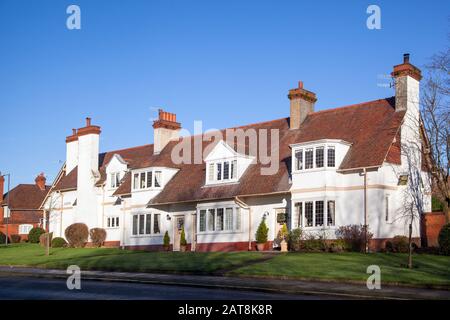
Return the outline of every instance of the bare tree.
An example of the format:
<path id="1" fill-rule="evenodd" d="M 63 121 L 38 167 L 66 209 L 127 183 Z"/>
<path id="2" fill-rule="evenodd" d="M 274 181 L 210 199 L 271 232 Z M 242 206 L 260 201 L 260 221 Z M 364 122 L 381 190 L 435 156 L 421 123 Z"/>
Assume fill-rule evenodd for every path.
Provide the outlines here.
<path id="1" fill-rule="evenodd" d="M 447 222 L 450 222 L 450 188 L 449 184 L 450 164 L 450 106 L 449 102 L 450 88 L 450 47 L 445 50 L 435 55 L 431 59 L 430 64 L 426 66 L 427 74 L 424 83 L 421 101 L 421 116 L 423 123 L 424 133 L 424 137 L 426 144 L 424 162 L 433 179 L 433 193 L 439 199 L 443 206 Z"/>

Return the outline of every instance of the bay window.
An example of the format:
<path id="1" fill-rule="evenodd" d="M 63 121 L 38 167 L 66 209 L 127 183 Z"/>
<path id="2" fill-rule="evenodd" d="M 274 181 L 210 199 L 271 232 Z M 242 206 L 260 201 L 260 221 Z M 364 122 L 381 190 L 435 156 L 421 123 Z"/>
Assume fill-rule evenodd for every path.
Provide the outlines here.
<path id="1" fill-rule="evenodd" d="M 316 147 L 294 149 L 293 154 L 293 162 L 292 164 L 295 171 L 307 170 L 317 168 L 326 168 L 324 167 L 334 168 L 336 165 L 336 161 L 335 146 L 318 146 Z"/>
<path id="2" fill-rule="evenodd" d="M 227 207 L 220 207 L 216 208 L 203 209 L 199 210 L 198 229 L 199 233 L 206 232 L 223 232 L 227 231 L 230 232 L 241 231 L 241 212 L 239 208 Z"/>
<path id="3" fill-rule="evenodd" d="M 296 225 L 299 227 L 323 227 L 327 226 L 332 227 L 336 225 L 335 218 L 336 215 L 335 210 L 336 206 L 334 200 L 325 201 L 323 200 L 315 200 L 317 201 L 294 202 L 295 212 L 295 218 L 299 217 L 298 218 L 298 222 Z"/>
<path id="4" fill-rule="evenodd" d="M 134 214 L 132 218 L 132 235 L 136 236 L 141 235 L 161 234 L 160 223 L 160 214 L 141 213 L 139 214 Z"/>

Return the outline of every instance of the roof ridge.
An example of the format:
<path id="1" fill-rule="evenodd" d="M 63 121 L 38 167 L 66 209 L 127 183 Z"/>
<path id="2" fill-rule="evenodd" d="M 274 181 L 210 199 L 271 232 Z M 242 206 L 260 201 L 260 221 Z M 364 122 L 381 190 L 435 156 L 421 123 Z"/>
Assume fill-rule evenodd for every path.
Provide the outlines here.
<path id="1" fill-rule="evenodd" d="M 311 115 L 317 114 L 320 113 L 325 113 L 330 112 L 339 111 L 343 109 L 347 109 L 351 108 L 360 107 L 365 105 L 382 101 L 387 101 L 387 100 L 395 98 L 395 96 L 391 96 L 391 97 L 382 98 L 359 103 L 337 107 L 329 109 L 322 110 L 311 113 Z"/>
<path id="2" fill-rule="evenodd" d="M 120 149 L 119 149 L 108 151 L 98 153 L 101 154 L 116 153 L 122 151 L 127 151 L 137 149 L 153 146 L 154 144 L 154 143 L 152 144 L 148 144 L 132 147 Z"/>

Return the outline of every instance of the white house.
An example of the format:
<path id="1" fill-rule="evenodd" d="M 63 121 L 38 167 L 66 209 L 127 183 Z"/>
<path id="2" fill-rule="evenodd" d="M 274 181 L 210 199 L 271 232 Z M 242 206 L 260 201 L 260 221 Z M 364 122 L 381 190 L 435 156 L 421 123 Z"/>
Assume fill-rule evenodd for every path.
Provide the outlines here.
<path id="1" fill-rule="evenodd" d="M 264 216 L 269 229 L 269 247 L 285 221 L 290 229 L 301 227 L 305 232 L 325 234 L 328 239 L 335 239 L 338 226 L 354 224 L 367 224 L 374 236 L 370 246 L 375 249 L 383 246 L 384 241 L 398 235 L 408 235 L 408 222 L 401 217 L 411 167 L 421 168 L 422 148 L 419 119 L 419 94 L 420 70 L 409 63 L 409 55 L 405 55 L 403 63 L 394 67 L 392 74 L 396 84 L 394 97 L 316 112 L 313 107 L 317 99 L 315 94 L 303 88 L 303 83 L 289 91 L 290 117 L 215 132 L 224 139 L 213 139 L 205 134 L 198 136 L 179 137 L 180 125 L 173 114 L 160 110 L 159 119 L 154 122 L 154 144 L 99 154 L 100 127 L 92 125 L 89 117 L 85 127 L 76 130 L 66 139 L 67 159 L 44 204 L 49 216 L 49 229 L 57 236 L 64 237 L 64 231 L 71 223 L 84 222 L 91 228 L 99 227 L 107 229 L 107 245 L 154 250 L 162 249 L 164 232 L 168 231 L 174 251 L 179 249 L 180 230 L 184 227 L 189 251 L 254 250 L 256 229 Z M 260 149 L 263 142 L 268 142 L 271 163 L 261 160 L 261 152 L 251 152 L 255 140 Z M 425 211 L 430 211 L 431 201 L 427 179 L 423 179 L 420 191 L 423 195 Z M 419 224 L 417 219 L 413 227 L 413 238 L 418 239 L 420 235 Z M 406 146 L 414 156 L 415 162 L 401 152 Z M 245 135 L 243 140 L 228 139 L 237 132 Z M 421 170 L 421 176 L 426 177 L 427 173 Z M 276 168 L 268 173 L 270 165 Z"/>

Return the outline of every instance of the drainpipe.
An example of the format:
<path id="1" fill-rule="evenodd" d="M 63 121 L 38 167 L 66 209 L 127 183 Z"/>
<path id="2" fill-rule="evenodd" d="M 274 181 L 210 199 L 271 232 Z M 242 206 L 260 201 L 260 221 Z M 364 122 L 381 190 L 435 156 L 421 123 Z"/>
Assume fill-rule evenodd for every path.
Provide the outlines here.
<path id="1" fill-rule="evenodd" d="M 252 214 L 252 210 L 250 206 L 249 206 L 237 196 L 235 198 L 236 205 L 237 204 L 242 208 L 248 210 L 248 231 L 249 229 L 248 236 L 248 251 L 250 251 L 252 250 L 251 231 L 251 225 L 252 221 L 251 218 Z"/>

